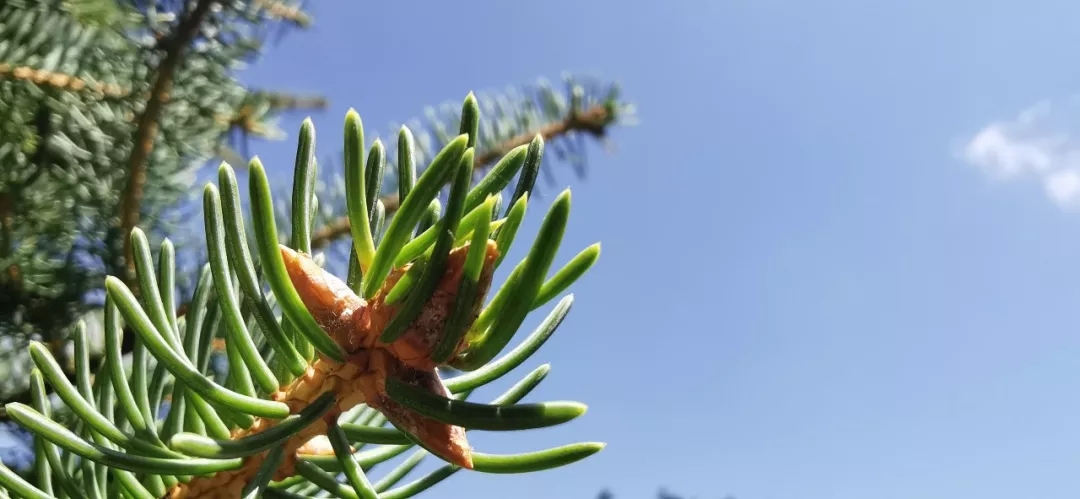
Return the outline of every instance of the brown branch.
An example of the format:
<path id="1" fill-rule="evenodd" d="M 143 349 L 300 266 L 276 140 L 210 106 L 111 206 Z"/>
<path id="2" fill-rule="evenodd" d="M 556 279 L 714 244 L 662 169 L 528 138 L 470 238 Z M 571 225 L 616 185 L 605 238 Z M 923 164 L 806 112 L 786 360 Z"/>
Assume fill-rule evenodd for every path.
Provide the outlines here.
<path id="1" fill-rule="evenodd" d="M 219 113 L 214 116 L 214 122 L 221 126 L 239 129 L 247 133 L 255 135 L 264 135 L 267 129 L 259 122 L 259 118 L 256 114 L 256 107 L 252 104 L 243 104 L 239 109 L 229 113 Z M 303 96 L 291 96 L 276 94 L 272 94 L 267 96 L 272 110 L 325 109 L 328 105 L 328 101 L 324 97 L 318 96 L 311 97 Z"/>
<path id="2" fill-rule="evenodd" d="M 181 61 L 184 50 L 191 42 L 215 0 L 199 0 L 191 14 L 180 23 L 172 36 L 164 40 L 165 54 L 157 70 L 157 74 L 148 101 L 138 121 L 134 139 L 134 147 L 128 164 L 129 178 L 123 194 L 123 200 L 119 216 L 124 240 L 124 254 L 129 276 L 134 274 L 134 266 L 130 236 L 131 230 L 139 223 L 140 209 L 146 177 L 146 164 L 152 150 L 160 114 L 172 88 L 174 74 Z"/>
<path id="3" fill-rule="evenodd" d="M 271 107 L 277 110 L 318 109 L 324 109 L 328 107 L 328 101 L 325 97 L 319 96 L 297 96 L 274 93 L 268 95 Z"/>
<path id="4" fill-rule="evenodd" d="M 280 1 L 276 0 L 258 0 L 254 2 L 256 6 L 265 10 L 272 17 L 284 19 L 302 27 L 307 27 L 312 23 L 311 18 L 297 7 L 287 5 Z"/>
<path id="5" fill-rule="evenodd" d="M 488 150 L 484 151 L 476 156 L 474 162 L 474 169 L 481 169 L 501 158 L 516 147 L 530 143 L 537 134 L 541 135 L 545 141 L 577 131 L 583 131 L 598 137 L 603 136 L 611 117 L 609 109 L 601 103 L 580 112 L 573 113 L 565 119 L 547 125 L 535 130 L 531 130 L 511 138 Z M 350 234 L 350 225 L 348 217 L 343 216 L 328 223 L 313 234 L 311 243 L 312 249 L 323 247 L 340 237 Z M 396 193 L 392 193 L 381 198 L 388 217 L 398 209 L 400 202 Z"/>
<path id="6" fill-rule="evenodd" d="M 122 97 L 127 95 L 128 90 L 118 85 L 95 82 L 88 82 L 78 77 L 62 73 L 33 68 L 28 66 L 16 66 L 0 63 L 0 77 L 16 80 L 28 81 L 41 86 L 48 86 L 67 91 L 89 91 L 105 97 Z"/>

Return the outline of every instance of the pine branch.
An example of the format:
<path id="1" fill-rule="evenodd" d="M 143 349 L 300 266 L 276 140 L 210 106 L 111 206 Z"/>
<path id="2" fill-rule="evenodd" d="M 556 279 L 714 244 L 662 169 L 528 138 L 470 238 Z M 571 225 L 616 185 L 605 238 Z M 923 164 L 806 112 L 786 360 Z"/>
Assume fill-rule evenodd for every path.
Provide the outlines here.
<path id="1" fill-rule="evenodd" d="M 581 112 L 573 112 L 563 120 L 532 130 L 520 134 L 476 155 L 473 166 L 474 170 L 480 170 L 495 162 L 516 147 L 527 144 L 539 133 L 546 141 L 578 131 L 585 132 L 597 137 L 602 137 L 611 119 L 611 112 L 604 104 L 597 104 Z M 342 216 L 326 225 L 312 235 L 311 245 L 314 250 L 323 247 L 339 238 L 351 234 L 348 216 Z M 397 192 L 381 197 L 388 217 L 397 210 L 400 204 Z"/>
<path id="2" fill-rule="evenodd" d="M 272 17 L 289 21 L 298 26 L 307 27 L 312 23 L 311 18 L 297 7 L 291 6 L 277 0 L 257 0 L 253 2 L 256 7 L 264 10 Z"/>
<path id="3" fill-rule="evenodd" d="M 0 78 L 7 78 L 28 81 L 41 86 L 47 86 L 66 91 L 91 91 L 105 97 L 124 97 L 129 91 L 117 85 L 107 84 L 97 82 L 88 82 L 78 77 L 58 72 L 39 69 L 27 66 L 15 66 L 8 64 L 0 63 Z"/>
<path id="4" fill-rule="evenodd" d="M 271 107 L 277 110 L 323 109 L 327 108 L 329 104 L 328 100 L 324 97 L 320 96 L 305 96 L 286 94 L 278 92 L 265 92 L 265 95 L 269 102 Z"/>
<path id="5" fill-rule="evenodd" d="M 230 112 L 216 115 L 214 120 L 223 126 L 239 130 L 246 135 L 251 135 L 268 137 L 277 135 L 276 130 L 266 124 L 265 119 L 270 112 L 291 111 L 317 109 L 326 109 L 330 102 L 323 96 L 310 96 L 292 95 L 279 92 L 257 91 L 251 94 L 245 103 L 237 109 Z"/>
<path id="6" fill-rule="evenodd" d="M 496 221 L 496 195 L 511 179 L 504 170 L 491 170 L 474 185 L 472 144 L 478 143 L 480 108 L 471 94 L 462 107 L 463 134 L 434 150 L 436 159 L 411 186 L 389 232 L 369 241 L 354 276 L 342 279 L 324 269 L 318 254 L 308 258 L 311 227 L 300 222 L 290 245 L 276 238 L 275 206 L 267 172 L 257 158 L 247 167 L 253 240 L 246 244 L 239 185 L 229 164 L 219 166 L 218 182 L 202 189 L 208 263 L 200 274 L 183 326 L 167 312 L 172 295 L 137 298 L 121 279 L 109 276 L 100 324 L 106 355 L 97 363 L 89 359 L 90 331 L 76 327 L 73 381 L 44 342 L 28 342 L 30 401 L 5 405 L 8 416 L 34 436 L 37 474 L 22 478 L 0 464 L 0 496 L 37 497 L 66 496 L 215 499 L 282 496 L 413 497 L 460 471 L 524 474 L 571 465 L 602 451 L 603 442 L 578 442 L 513 454 L 489 454 L 470 445 L 466 431 L 521 431 L 553 427 L 574 421 L 586 413 L 586 405 L 573 401 L 521 402 L 547 376 L 551 366 L 542 364 L 488 404 L 467 400 L 476 390 L 501 379 L 531 358 L 563 323 L 574 301 L 568 288 L 585 275 L 599 257 L 599 244 L 586 248 L 560 269 L 553 268 L 570 217 L 571 195 L 568 188 L 549 204 L 531 243 L 515 230 L 491 232 L 496 224 L 519 224 L 527 202 L 537 214 L 536 198 L 522 197 L 517 210 Z M 359 114 L 348 113 L 344 132 L 348 168 L 344 173 L 354 229 L 372 223 L 364 200 L 378 191 L 362 186 L 367 174 L 357 152 L 366 149 Z M 435 222 L 445 230 L 434 241 L 412 236 L 413 229 L 446 177 L 454 177 L 444 212 Z M 313 153 L 298 157 L 290 212 L 300 221 L 311 213 L 310 180 L 316 167 Z M 504 250 L 529 245 L 528 255 L 513 266 L 512 277 L 498 289 L 491 284 Z M 175 276 L 175 257 L 163 256 L 139 266 L 138 281 Z M 503 353 L 533 310 L 554 305 L 537 327 L 515 347 Z M 531 173 L 520 177 L 515 191 L 533 192 L 542 149 L 527 160 Z M 398 484 L 428 455 L 443 465 L 413 482 Z M 413 448 L 407 461 L 373 481 L 372 469 Z M 123 327 L 130 327 L 140 355 L 122 355 Z M 213 367 L 210 351 L 224 346 L 228 372 Z M 46 388 L 51 387 L 70 414 L 61 421 Z M 134 255 L 151 253 L 145 234 L 133 238 Z M 314 126 L 305 123 L 299 144 L 314 144 Z M 444 380 L 442 371 L 451 368 L 460 374 Z M 258 254 L 259 273 L 249 258 Z M 348 481 L 334 480 L 342 470 Z"/>
<path id="7" fill-rule="evenodd" d="M 128 166 L 128 181 L 123 194 L 123 200 L 120 215 L 122 233 L 124 237 L 124 254 L 129 276 L 134 274 L 134 264 L 130 238 L 126 237 L 134 227 L 138 225 L 144 184 L 146 180 L 146 164 L 152 150 L 159 117 L 172 86 L 174 73 L 179 66 L 185 49 L 191 42 L 209 11 L 215 0 L 199 0 L 194 10 L 180 24 L 171 38 L 164 40 L 165 55 L 158 69 L 149 99 L 139 120 L 135 135 L 134 146 Z"/>
<path id="8" fill-rule="evenodd" d="M 212 118 L 241 108 L 251 94 L 268 103 L 251 118 L 255 127 L 271 123 L 280 105 L 318 105 L 318 98 L 289 99 L 287 94 L 250 91 L 233 78 L 233 63 L 254 54 L 250 31 L 268 16 L 242 16 L 250 3 L 211 4 L 198 28 L 189 28 L 197 2 L 185 1 L 141 11 L 135 4 L 111 13 L 105 8 L 115 0 L 0 1 L 0 91 L 5 105 L 0 106 L 0 195 L 6 222 L 0 235 L 0 339 L 37 335 L 69 375 L 71 322 L 96 306 L 89 294 L 100 290 L 104 273 L 125 277 L 125 241 L 117 215 L 129 180 L 128 165 L 137 149 L 135 140 L 141 121 L 153 117 L 146 103 L 159 98 L 161 108 L 151 131 L 139 131 L 152 143 L 143 163 L 134 214 L 153 239 L 169 235 L 184 263 L 190 261 L 183 234 L 172 232 L 176 210 L 186 202 L 192 165 L 214 156 L 228 130 Z M 28 360 L 20 348 L 12 361 L 1 359 L 6 377 L 0 385 L 0 403 L 29 397 L 27 373 L 10 366 Z M 169 58 L 169 45 L 182 48 L 180 28 L 192 33 L 171 77 L 156 78 Z M 147 31 L 157 40 L 157 46 L 148 46 Z M 181 288 L 187 275 L 178 276 Z M 171 102 L 184 107 L 174 111 Z"/>

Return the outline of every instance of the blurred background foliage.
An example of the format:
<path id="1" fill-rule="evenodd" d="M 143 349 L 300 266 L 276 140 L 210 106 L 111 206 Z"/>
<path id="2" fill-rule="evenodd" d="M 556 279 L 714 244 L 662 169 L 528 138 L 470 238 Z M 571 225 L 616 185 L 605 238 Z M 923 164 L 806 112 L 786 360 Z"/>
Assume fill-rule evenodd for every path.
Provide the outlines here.
<path id="1" fill-rule="evenodd" d="M 685 496 L 676 494 L 669 491 L 665 488 L 661 488 L 653 497 L 656 499 L 697 499 L 699 498 Z M 609 489 L 604 489 L 598 494 L 596 499 L 623 499 L 623 496 L 612 493 Z M 716 496 L 720 499 L 738 499 L 732 495 L 725 495 L 723 496 Z"/>

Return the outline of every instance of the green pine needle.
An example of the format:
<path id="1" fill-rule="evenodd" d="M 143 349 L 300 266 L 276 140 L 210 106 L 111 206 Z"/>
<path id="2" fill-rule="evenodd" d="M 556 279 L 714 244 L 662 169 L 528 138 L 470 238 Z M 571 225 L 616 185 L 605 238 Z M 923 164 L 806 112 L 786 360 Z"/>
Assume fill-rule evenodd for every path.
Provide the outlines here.
<path id="1" fill-rule="evenodd" d="M 386 426 L 388 416 L 362 404 L 337 415 L 338 393 L 330 389 L 296 412 L 280 400 L 280 390 L 308 372 L 316 355 L 329 362 L 353 361 L 307 310 L 285 267 L 269 176 L 259 157 L 248 164 L 249 219 L 244 215 L 235 170 L 223 162 L 218 168 L 218 184 L 204 185 L 202 202 L 206 263 L 200 264 L 186 313 L 181 317 L 171 304 L 177 300 L 177 250 L 172 238 L 162 238 L 155 263 L 147 233 L 137 227 L 129 234 L 136 272 L 129 283 L 114 275 L 104 278 L 103 360 L 92 365 L 88 329 L 81 323 L 73 329 L 75 376 L 70 381 L 51 351 L 41 341 L 29 344 L 31 405 L 9 404 L 7 413 L 33 435 L 37 473 L 30 482 L 0 465 L 0 492 L 34 498 L 162 498 L 174 485 L 242 467 L 245 459 L 263 453 L 264 460 L 241 492 L 244 499 L 325 495 L 363 499 L 402 499 L 416 496 L 462 470 L 448 463 L 404 483 L 427 455 L 440 455 L 400 428 Z M 532 357 L 563 323 L 573 303 L 573 294 L 564 295 L 523 342 L 498 358 L 531 312 L 555 300 L 588 272 L 600 257 L 600 243 L 588 246 L 549 276 L 570 217 L 570 193 L 567 189 L 553 201 L 528 252 L 482 308 L 481 281 L 489 243 L 499 250 L 496 269 L 518 237 L 542 161 L 545 140 L 538 134 L 528 143 L 508 148 L 484 174 L 477 151 L 484 143 L 480 99 L 470 92 L 461 106 L 457 137 L 449 134 L 436 154 L 422 154 L 410 128 L 400 127 L 394 164 L 379 138 L 366 148 L 361 117 L 350 108 L 344 123 L 344 182 L 350 230 L 348 287 L 367 300 L 375 297 L 394 268 L 412 265 L 386 296 L 386 303 L 399 306 L 377 339 L 393 343 L 420 315 L 445 273 L 450 252 L 468 243 L 457 293 L 429 354 L 431 362 L 466 372 L 445 381 L 448 397 L 412 385 L 392 375 L 385 378 L 386 396 L 414 414 L 470 431 L 525 431 L 565 424 L 585 415 L 587 407 L 576 401 L 521 402 L 551 371 L 547 363 L 537 367 L 488 404 L 466 400 L 477 389 L 501 379 Z M 314 123 L 306 118 L 300 128 L 288 214 L 289 247 L 324 265 L 326 254 L 312 255 L 312 233 L 317 231 L 319 205 Z M 513 454 L 471 453 L 474 472 L 499 474 L 530 473 L 569 465 L 603 450 L 603 443 L 584 442 Z M 273 481 L 286 456 L 284 443 L 319 420 L 326 420 L 332 455 L 298 455 L 293 476 Z M 56 422 L 44 391 L 48 384 L 76 419 L 72 426 Z M 396 178 L 397 210 L 382 197 L 382 180 Z M 251 428 L 259 417 L 275 421 L 260 432 L 233 439 L 234 430 Z M 377 467 L 412 450 L 407 460 L 376 476 Z M 131 356 L 122 353 L 125 329 L 135 334 Z M 217 359 L 227 361 L 227 373 L 212 369 Z M 512 197 L 502 198 L 515 177 Z M 167 397 L 169 414 L 159 418 Z M 455 352 L 464 339 L 467 346 L 463 354 Z M 417 162 L 428 163 L 418 177 Z"/>

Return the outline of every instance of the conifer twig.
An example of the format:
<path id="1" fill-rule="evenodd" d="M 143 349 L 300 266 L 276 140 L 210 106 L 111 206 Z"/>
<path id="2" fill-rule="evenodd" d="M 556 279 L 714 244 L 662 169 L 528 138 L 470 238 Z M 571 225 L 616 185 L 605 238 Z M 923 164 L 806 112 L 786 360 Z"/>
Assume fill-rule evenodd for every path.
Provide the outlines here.
<path id="1" fill-rule="evenodd" d="M 4 63 L 0 63 L 0 77 L 33 82 L 38 85 L 47 86 L 67 91 L 81 91 L 88 90 L 99 94 L 105 97 L 124 97 L 129 91 L 117 85 L 94 82 L 89 82 L 79 77 L 63 73 L 25 66 L 14 66 Z"/>
<path id="2" fill-rule="evenodd" d="M 573 112 L 564 119 L 533 130 L 527 131 L 511 138 L 490 149 L 478 153 L 474 160 L 474 169 L 480 169 L 496 161 L 516 147 L 527 144 L 539 133 L 546 141 L 577 131 L 583 131 L 598 137 L 603 136 L 611 116 L 610 110 L 604 104 L 598 104 L 579 112 Z M 315 249 L 323 247 L 340 237 L 350 234 L 349 217 L 343 216 L 328 223 L 312 234 L 311 247 Z M 380 198 L 386 210 L 384 216 L 388 217 L 399 208 L 399 200 L 396 192 Z"/>
<path id="3" fill-rule="evenodd" d="M 311 24 L 311 18 L 297 7 L 288 5 L 278 0 L 258 0 L 253 3 L 258 7 L 265 10 L 270 16 L 289 21 L 298 26 L 306 27 Z"/>
<path id="4" fill-rule="evenodd" d="M 158 69 L 148 101 L 138 121 L 133 148 L 128 165 L 128 181 L 123 193 L 120 215 L 121 233 L 124 240 L 124 256 L 129 275 L 134 274 L 134 266 L 131 241 L 128 235 L 139 222 L 141 204 L 146 176 L 146 164 L 153 148 L 154 138 L 157 131 L 158 119 L 172 87 L 174 74 L 180 65 L 184 50 L 191 42 L 215 0 L 199 0 L 190 15 L 182 20 L 172 36 L 162 41 L 165 49 L 165 55 Z"/>

